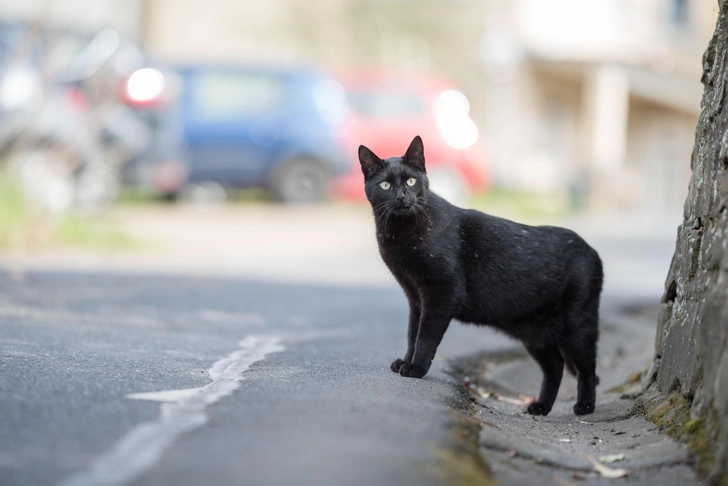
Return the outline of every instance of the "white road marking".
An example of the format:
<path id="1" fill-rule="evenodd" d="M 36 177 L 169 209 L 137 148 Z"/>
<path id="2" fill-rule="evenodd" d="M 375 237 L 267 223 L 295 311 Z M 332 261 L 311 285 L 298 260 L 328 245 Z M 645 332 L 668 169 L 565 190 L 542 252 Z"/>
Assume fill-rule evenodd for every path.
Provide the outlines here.
<path id="1" fill-rule="evenodd" d="M 129 394 L 125 397 L 130 399 L 156 401 L 163 402 L 175 402 L 195 395 L 203 389 L 201 386 L 197 388 L 167 390 L 156 392 L 149 392 Z"/>
<path id="2" fill-rule="evenodd" d="M 158 461 L 166 449 L 171 446 L 178 436 L 201 426 L 207 422 L 206 408 L 239 388 L 245 371 L 255 362 L 265 359 L 266 355 L 285 350 L 278 337 L 271 336 L 250 336 L 239 342 L 241 349 L 214 363 L 208 372 L 213 382 L 200 388 L 136 394 L 128 395 L 134 399 L 148 399 L 166 402 L 160 406 L 160 417 L 156 420 L 141 423 L 132 429 L 107 452 L 98 458 L 89 469 L 72 476 L 61 482 L 58 486 L 117 486 L 125 484 L 138 478 Z"/>

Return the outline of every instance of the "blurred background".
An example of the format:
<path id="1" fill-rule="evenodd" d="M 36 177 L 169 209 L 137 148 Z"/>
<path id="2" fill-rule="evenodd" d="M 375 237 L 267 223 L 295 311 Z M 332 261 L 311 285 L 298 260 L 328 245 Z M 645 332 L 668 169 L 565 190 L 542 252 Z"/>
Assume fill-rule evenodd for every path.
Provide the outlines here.
<path id="1" fill-rule="evenodd" d="M 601 251 L 607 264 L 607 288 L 627 294 L 660 295 L 687 191 L 695 126 L 700 112 L 702 56 L 714 28 L 719 6 L 707 0 L 386 0 L 94 0 L 13 0 L 0 3 L 0 263 L 19 273 L 28 266 L 179 271 L 372 284 L 393 282 L 378 257 L 355 148 L 364 143 L 382 157 L 402 155 L 415 134 L 423 137 L 432 187 L 452 202 L 528 223 L 562 224 L 580 231 Z"/>

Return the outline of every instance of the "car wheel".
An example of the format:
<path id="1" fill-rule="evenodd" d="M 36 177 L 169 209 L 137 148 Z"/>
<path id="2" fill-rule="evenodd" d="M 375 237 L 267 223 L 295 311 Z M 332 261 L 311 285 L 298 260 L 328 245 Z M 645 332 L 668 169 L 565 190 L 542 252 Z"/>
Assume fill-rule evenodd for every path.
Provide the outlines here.
<path id="1" fill-rule="evenodd" d="M 326 198 L 331 180 L 331 171 L 322 163 L 314 159 L 300 158 L 286 163 L 278 172 L 272 181 L 272 191 L 276 200 L 287 203 L 307 203 L 320 202 Z"/>
<path id="2" fill-rule="evenodd" d="M 453 168 L 443 167 L 437 167 L 427 171 L 429 183 L 429 188 L 438 195 L 455 205 L 460 206 L 468 204 L 471 196 L 471 192 L 469 187 L 460 172 Z"/>

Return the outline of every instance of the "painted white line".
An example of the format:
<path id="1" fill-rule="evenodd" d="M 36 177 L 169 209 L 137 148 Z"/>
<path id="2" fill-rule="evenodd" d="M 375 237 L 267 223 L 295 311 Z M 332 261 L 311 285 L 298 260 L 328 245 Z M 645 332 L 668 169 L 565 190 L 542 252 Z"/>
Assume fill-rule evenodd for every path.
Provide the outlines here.
<path id="1" fill-rule="evenodd" d="M 239 388 L 245 371 L 255 362 L 265 359 L 266 355 L 284 350 L 278 337 L 271 336 L 250 336 L 239 342 L 241 349 L 214 363 L 209 371 L 212 382 L 200 388 L 137 394 L 132 394 L 128 398 L 164 401 L 160 408 L 160 417 L 156 420 L 141 423 L 132 429 L 107 452 L 98 458 L 89 469 L 72 476 L 61 482 L 58 486 L 120 486 L 136 479 L 153 466 L 179 435 L 204 425 L 207 421 L 206 408 Z"/>
<path id="2" fill-rule="evenodd" d="M 200 392 L 203 388 L 190 388 L 186 389 L 167 390 L 156 392 L 149 392 L 129 394 L 125 397 L 130 399 L 156 401 L 163 402 L 175 402 L 195 395 Z"/>

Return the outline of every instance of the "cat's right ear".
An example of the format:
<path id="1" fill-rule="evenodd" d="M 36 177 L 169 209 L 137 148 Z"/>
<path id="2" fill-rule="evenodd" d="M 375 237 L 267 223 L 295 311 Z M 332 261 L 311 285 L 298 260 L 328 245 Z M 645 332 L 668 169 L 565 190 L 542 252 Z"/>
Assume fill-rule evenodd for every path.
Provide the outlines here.
<path id="1" fill-rule="evenodd" d="M 368 179 L 371 174 L 378 172 L 383 169 L 383 161 L 368 148 L 361 144 L 358 150 L 358 155 L 364 177 Z"/>

